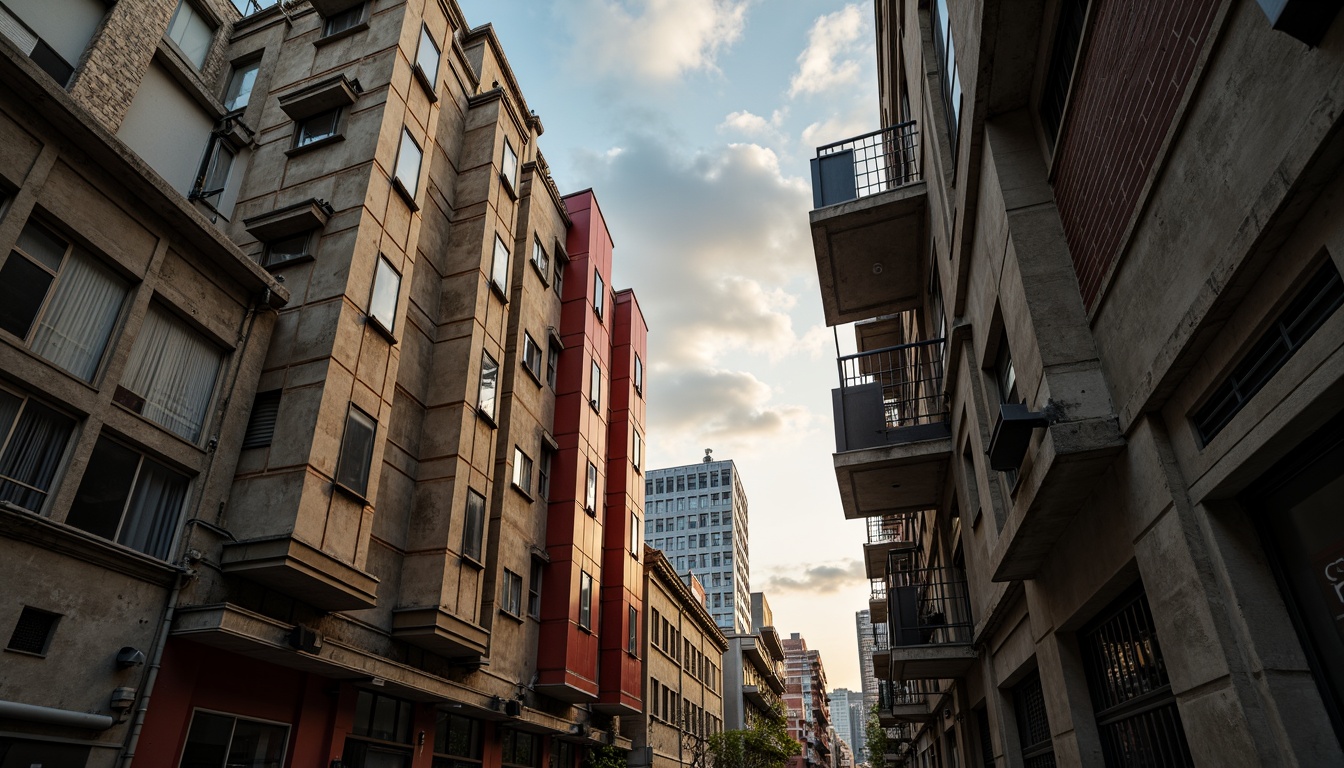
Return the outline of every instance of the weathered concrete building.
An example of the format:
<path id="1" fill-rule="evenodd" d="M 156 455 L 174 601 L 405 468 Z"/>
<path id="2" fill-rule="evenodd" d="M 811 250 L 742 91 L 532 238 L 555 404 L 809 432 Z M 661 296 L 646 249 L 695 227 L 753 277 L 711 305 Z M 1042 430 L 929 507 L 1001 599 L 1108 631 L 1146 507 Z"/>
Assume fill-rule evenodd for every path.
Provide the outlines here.
<path id="1" fill-rule="evenodd" d="M 427 766 L 440 761 L 572 766 L 585 745 L 626 745 L 614 717 L 643 709 L 641 662 L 628 652 L 641 624 L 643 368 L 647 330 L 633 293 L 609 289 L 613 244 L 592 191 L 562 197 L 536 144 L 544 127 L 528 106 L 490 26 L 470 28 L 455 3 L 339 0 L 234 5 L 222 0 L 74 1 L 67 3 L 6 2 L 0 9 L 0 437 L 0 621 L 8 639 L 0 660 L 0 752 L 7 764 L 178 766 L 254 760 L 261 765 Z"/>
<path id="2" fill-rule="evenodd" d="M 840 359 L 835 466 L 846 518 L 872 518 L 865 558 L 871 577 L 883 580 L 872 621 L 888 626 L 877 652 L 884 722 L 913 722 L 915 765 L 1246 766 L 1342 764 L 1344 644 L 1338 631 L 1344 546 L 1344 260 L 1344 132 L 1344 27 L 1333 3 L 1220 0 L 1157 4 L 1124 0 L 1039 0 L 1025 3 L 879 0 L 875 3 L 882 131 L 819 148 L 814 166 L 813 240 L 828 324 L 854 323 L 859 353 Z"/>
<path id="3" fill-rule="evenodd" d="M 724 730 L 724 670 L 720 663 L 729 643 L 704 604 L 705 590 L 693 576 L 679 577 L 671 562 L 660 550 L 644 546 L 642 596 L 645 607 L 643 637 L 630 636 L 630 656 L 644 660 L 644 709 L 639 714 L 622 716 L 620 731 L 630 737 L 633 747 L 629 760 L 631 766 L 654 766 L 658 768 L 685 768 L 709 766 L 709 737 Z"/>
<path id="4" fill-rule="evenodd" d="M 783 696 L 785 692 L 784 652 L 768 601 L 763 592 L 754 592 L 750 594 L 752 631 L 748 633 L 731 633 L 727 635 L 728 649 L 723 658 L 724 678 L 723 694 L 725 728 L 731 730 L 745 730 L 753 727 L 764 718 L 777 718 L 783 710 Z"/>

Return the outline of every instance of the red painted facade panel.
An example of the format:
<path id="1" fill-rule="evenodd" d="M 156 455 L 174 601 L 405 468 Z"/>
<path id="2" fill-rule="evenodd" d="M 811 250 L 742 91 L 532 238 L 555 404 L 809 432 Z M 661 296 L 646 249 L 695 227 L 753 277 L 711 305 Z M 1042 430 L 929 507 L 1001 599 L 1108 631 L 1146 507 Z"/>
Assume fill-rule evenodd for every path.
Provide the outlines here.
<path id="1" fill-rule="evenodd" d="M 1085 306 L 1093 308 L 1100 296 L 1103 282 L 1123 247 L 1122 236 L 1140 200 L 1141 192 L 1176 115 L 1176 109 L 1190 81 L 1216 11 L 1217 0 L 1192 0 L 1182 3 L 1151 3 L 1144 0 L 1094 0 L 1089 34 L 1078 65 L 1056 155 L 1054 171 L 1055 195 Z"/>

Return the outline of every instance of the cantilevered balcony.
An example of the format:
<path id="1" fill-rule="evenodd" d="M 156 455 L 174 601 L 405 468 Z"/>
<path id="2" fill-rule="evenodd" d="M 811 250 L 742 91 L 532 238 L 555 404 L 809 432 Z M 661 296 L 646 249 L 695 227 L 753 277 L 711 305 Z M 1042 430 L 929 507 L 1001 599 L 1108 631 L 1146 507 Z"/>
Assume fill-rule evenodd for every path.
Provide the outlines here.
<path id="1" fill-rule="evenodd" d="M 927 188 L 921 175 L 919 133 L 913 121 L 819 147 L 811 163 L 815 210 L 809 214 L 826 321 L 830 326 L 865 319 L 921 306 L 924 262 L 927 258 Z"/>
<path id="2" fill-rule="evenodd" d="M 887 588 L 885 574 L 883 577 L 870 579 L 870 621 L 874 623 L 886 623 L 888 614 L 887 607 Z"/>
<path id="3" fill-rule="evenodd" d="M 934 339 L 863 352 L 839 358 L 837 362 L 840 384 L 833 392 L 837 452 L 834 459 L 842 506 L 847 519 L 909 513 L 940 506 L 952 450 L 943 386 L 943 339 Z"/>
<path id="4" fill-rule="evenodd" d="M 961 678 L 975 661 L 976 653 L 972 646 L 973 624 L 965 577 L 958 569 L 937 567 L 891 572 L 889 587 L 890 678 L 906 680 L 949 678 Z"/>
<path id="5" fill-rule="evenodd" d="M 939 696 L 939 683 L 935 680 L 879 680 L 878 714 L 880 725 L 890 727 L 903 723 L 921 723 L 932 719 L 931 705 L 935 703 L 934 697 Z"/>
<path id="6" fill-rule="evenodd" d="M 894 552 L 908 552 L 918 548 L 920 541 L 920 530 L 922 526 L 923 514 L 919 512 L 905 512 L 896 514 L 867 518 L 867 541 L 864 546 L 865 564 L 867 575 L 870 579 L 883 578 L 888 570 L 888 557 Z"/>

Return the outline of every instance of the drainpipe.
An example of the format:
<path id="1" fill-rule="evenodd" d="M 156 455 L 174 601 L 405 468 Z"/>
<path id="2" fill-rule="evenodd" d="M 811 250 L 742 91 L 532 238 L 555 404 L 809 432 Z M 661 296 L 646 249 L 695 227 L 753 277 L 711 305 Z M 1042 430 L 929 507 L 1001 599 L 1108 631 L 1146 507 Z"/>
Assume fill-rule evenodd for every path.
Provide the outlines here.
<path id="1" fill-rule="evenodd" d="M 162 666 L 162 659 L 182 588 L 188 580 L 197 574 L 184 566 L 191 556 L 190 552 L 184 552 L 188 538 L 183 523 L 183 533 L 179 534 L 176 566 L 179 571 L 168 599 L 152 651 L 143 685 L 143 692 L 139 699 L 120 762 L 121 768 L 131 768 L 159 672 Z M 234 357 L 228 393 L 219 410 L 224 412 L 236 391 L 243 355 L 253 330 L 257 307 L 267 305 L 271 293 L 268 287 L 258 303 L 250 307 L 240 326 L 237 352 Z M 215 464 L 217 436 L 208 443 L 209 456 L 203 477 L 203 482 L 210 477 Z M 204 492 L 198 497 L 191 519 L 198 519 L 205 496 Z M 218 526 L 208 526 L 213 530 Z"/>

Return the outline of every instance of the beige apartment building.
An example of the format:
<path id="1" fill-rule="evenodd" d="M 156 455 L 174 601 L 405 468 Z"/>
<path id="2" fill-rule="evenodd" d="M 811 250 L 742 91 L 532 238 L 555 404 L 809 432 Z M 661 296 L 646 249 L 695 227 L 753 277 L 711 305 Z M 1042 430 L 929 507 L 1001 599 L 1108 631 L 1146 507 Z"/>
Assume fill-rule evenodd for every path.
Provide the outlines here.
<path id="1" fill-rule="evenodd" d="M 1344 172 L 1344 25 L 1331 2 L 1040 0 L 1025 3 L 875 0 L 882 130 L 819 148 L 813 166 L 815 209 L 809 215 L 827 323 L 853 323 L 858 352 L 839 359 L 834 466 L 846 518 L 868 518 L 865 565 L 876 582 L 871 608 L 882 722 L 911 725 L 888 755 L 911 766 L 1319 766 L 1343 764 L 1344 641 L 1336 618 L 1344 611 L 1344 312 Z"/>
<path id="2" fill-rule="evenodd" d="M 786 691 L 785 651 L 773 620 L 773 613 L 764 592 L 751 592 L 751 633 L 731 633 L 726 636 L 729 646 L 724 656 L 724 727 L 729 730 L 749 730 L 764 720 L 782 717 L 785 713 L 783 697 Z"/>
<path id="3" fill-rule="evenodd" d="M 6 0 L 0 7 L 0 584 L 0 765 L 70 766 L 324 765 L 429 767 L 450 760 L 485 766 L 574 766 L 589 745 L 631 746 L 616 717 L 639 710 L 638 675 L 598 675 L 597 646 L 619 648 L 641 624 L 642 601 L 620 589 L 641 560 L 644 324 L 632 292 L 610 290 L 611 240 L 592 191 L 562 197 L 537 144 L 542 132 L 490 26 L 471 27 L 452 0 L 319 0 L 275 3 L 214 0 Z M 592 652 L 539 660 L 543 626 Z M 721 704 L 687 695 L 701 711 L 721 714 Z"/>
<path id="4" fill-rule="evenodd" d="M 639 649 L 644 659 L 645 712 L 622 718 L 621 732 L 630 737 L 633 748 L 628 761 L 631 766 L 654 766 L 658 768 L 705 768 L 711 764 L 708 746 L 709 737 L 724 730 L 724 686 L 722 660 L 729 643 L 705 604 L 705 589 L 693 575 L 678 576 L 675 567 L 660 550 L 644 545 L 644 601 L 647 621 Z"/>

